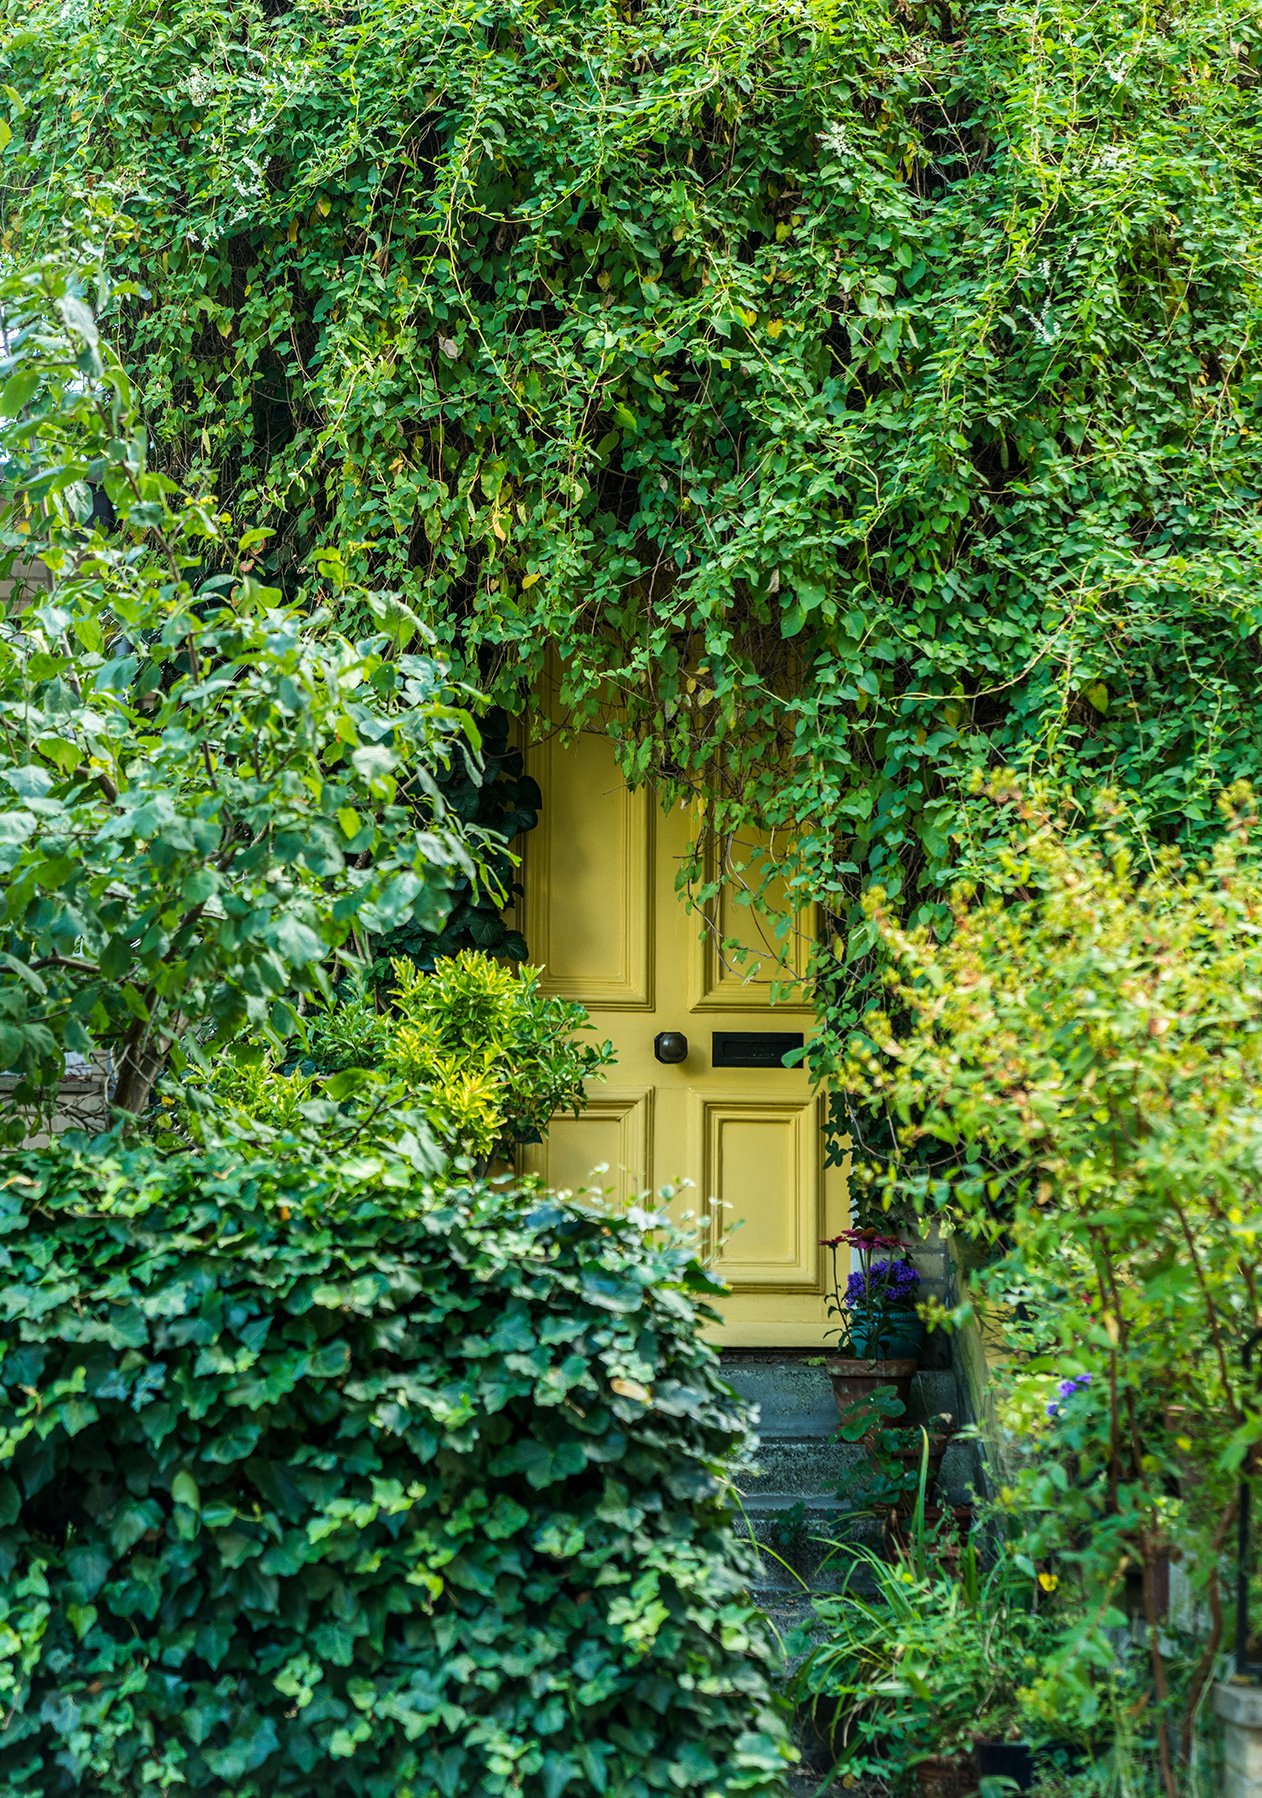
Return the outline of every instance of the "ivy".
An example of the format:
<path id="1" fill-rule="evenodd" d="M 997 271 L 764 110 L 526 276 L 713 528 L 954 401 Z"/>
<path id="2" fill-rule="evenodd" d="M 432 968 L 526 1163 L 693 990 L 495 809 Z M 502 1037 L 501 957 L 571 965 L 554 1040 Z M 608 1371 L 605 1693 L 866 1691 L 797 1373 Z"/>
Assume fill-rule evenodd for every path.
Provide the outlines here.
<path id="1" fill-rule="evenodd" d="M 1053 768 L 1076 786 L 1120 785 L 1154 835 L 1202 844 L 1212 832 L 1212 794 L 1262 761 L 1256 706 L 1259 454 L 1256 435 L 1262 37 L 1253 0 L 1090 6 L 1083 0 L 674 1 L 360 0 L 348 8 L 117 0 L 77 24 L 52 0 L 37 0 L 0 58 L 10 100 L 3 224 L 14 246 L 66 235 L 138 284 L 112 323 L 143 384 L 165 462 L 273 528 L 271 578 L 306 592 L 322 545 L 346 545 L 357 580 L 397 589 L 505 704 L 517 704 L 553 641 L 578 716 L 618 702 L 626 773 L 708 793 L 719 830 L 753 819 L 780 829 L 791 879 L 841 921 L 835 1024 L 852 1019 L 874 939 L 860 897 L 876 881 L 912 912 L 946 921 L 942 889 L 958 871 L 988 883 L 996 853 L 972 776 L 995 763 Z"/>
<path id="2" fill-rule="evenodd" d="M 6 1791 L 122 1798 L 173 1787 L 234 1798 L 327 1791 L 333 1798 L 546 1798 L 778 1792 L 792 1752 L 768 1685 L 769 1641 L 744 1591 L 750 1568 L 732 1524 L 729 1475 L 749 1445 L 745 1417 L 696 1330 L 712 1281 L 681 1247 L 645 1233 L 644 1224 L 504 1188 L 419 1191 L 401 1163 L 118 1151 L 103 1143 L 9 1157 L 0 1198 L 0 1691 L 0 1783 Z"/>
<path id="3" fill-rule="evenodd" d="M 392 959 L 404 956 L 430 971 L 438 960 L 472 948 L 517 963 L 528 954 L 524 937 L 506 920 L 503 900 L 520 894 L 519 865 L 510 845 L 537 825 L 541 797 L 537 784 L 525 771 L 523 751 L 513 740 L 512 720 L 497 706 L 479 721 L 480 756 L 475 760 L 457 755 L 435 770 L 435 784 L 448 812 L 471 829 L 479 844 L 478 879 L 457 872 L 451 883 L 448 913 L 440 931 L 416 923 L 398 927 L 375 938 L 372 975 L 379 986 L 390 983 Z"/>

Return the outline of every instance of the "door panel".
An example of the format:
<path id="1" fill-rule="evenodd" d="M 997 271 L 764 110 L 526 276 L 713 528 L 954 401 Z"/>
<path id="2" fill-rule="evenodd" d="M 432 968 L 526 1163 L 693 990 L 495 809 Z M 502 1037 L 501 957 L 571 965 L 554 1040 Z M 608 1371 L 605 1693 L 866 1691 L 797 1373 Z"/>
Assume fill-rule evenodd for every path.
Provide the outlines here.
<path id="1" fill-rule="evenodd" d="M 763 847 L 747 836 L 721 842 L 708 837 L 703 855 L 706 885 L 721 881 L 719 896 L 705 908 L 705 933 L 697 939 L 694 982 L 695 1008 L 723 1010 L 770 1003 L 774 990 L 804 978 L 817 922 L 809 909 L 793 912 L 782 880 L 769 881 L 767 898 L 777 911 L 770 916 L 749 902 L 762 888 Z M 788 993 L 776 1002 L 776 1016 L 811 1015 L 809 1006 L 795 1005 Z M 788 928 L 778 933 L 777 921 L 788 918 Z"/>
<path id="2" fill-rule="evenodd" d="M 711 1262 L 734 1292 L 811 1293 L 816 1289 L 819 1271 L 821 1143 L 817 1102 L 762 1098 L 700 1100 L 703 1122 L 702 1191 L 720 1197 L 730 1216 L 741 1220 L 739 1228 L 724 1230 L 717 1220 L 711 1236 Z"/>
<path id="3" fill-rule="evenodd" d="M 529 846 L 533 880 L 548 899 L 532 920 L 531 953 L 544 968 L 544 990 L 580 999 L 590 1007 L 648 1009 L 653 1001 L 651 889 L 652 879 L 652 825 L 646 792 L 629 793 L 612 762 L 606 739 L 586 734 L 564 748 L 552 738 L 531 755 L 531 771 L 549 797 Z M 576 867 L 590 871 L 581 881 L 571 878 Z"/>
<path id="4" fill-rule="evenodd" d="M 583 1114 L 556 1117 L 549 1131 L 546 1148 L 542 1145 L 527 1152 L 527 1167 L 544 1174 L 550 1185 L 568 1191 L 606 1191 L 622 1207 L 653 1188 L 651 1152 L 653 1090 L 630 1093 L 611 1089 L 603 1082 L 594 1084 L 593 1096 Z"/>
<path id="5" fill-rule="evenodd" d="M 783 937 L 722 891 L 703 923 L 676 894 L 676 875 L 689 858 L 696 816 L 683 808 L 664 814 L 646 793 L 629 794 L 618 773 L 610 741 L 600 733 L 583 733 L 565 745 L 551 734 L 528 752 L 528 764 L 543 793 L 540 825 L 524 842 L 522 923 L 533 960 L 545 966 L 545 988 L 584 1003 L 598 1039 L 610 1038 L 619 1058 L 582 1116 L 556 1118 L 544 1143 L 526 1152 L 525 1165 L 561 1190 L 600 1191 L 615 1205 L 668 1189 L 670 1212 L 695 1232 L 699 1252 L 731 1286 L 719 1339 L 730 1344 L 778 1346 L 823 1344 L 826 1267 L 819 1240 L 846 1227 L 845 1174 L 824 1167 L 821 1105 L 801 1068 L 714 1066 L 712 1032 L 809 1032 L 812 1012 L 800 1002 L 771 1003 L 772 987 L 804 969 L 812 920 L 799 916 Z M 690 1047 L 684 1063 L 657 1062 L 653 1039 L 661 1031 L 684 1031 Z M 725 846 L 719 866 L 730 869 L 758 851 L 756 843 Z M 741 963 L 722 944 L 732 937 L 752 947 L 753 957 Z"/>

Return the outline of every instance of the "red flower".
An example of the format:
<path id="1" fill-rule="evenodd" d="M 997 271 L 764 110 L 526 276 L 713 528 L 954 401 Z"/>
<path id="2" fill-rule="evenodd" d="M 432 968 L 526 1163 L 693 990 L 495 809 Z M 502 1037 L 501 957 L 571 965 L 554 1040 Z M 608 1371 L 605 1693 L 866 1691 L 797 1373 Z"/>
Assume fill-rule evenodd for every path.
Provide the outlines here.
<path id="1" fill-rule="evenodd" d="M 834 1250 L 844 1244 L 864 1250 L 876 1250 L 907 1249 L 912 1246 L 897 1236 L 883 1234 L 872 1227 L 847 1229 L 834 1237 L 821 1240 L 820 1245 Z"/>

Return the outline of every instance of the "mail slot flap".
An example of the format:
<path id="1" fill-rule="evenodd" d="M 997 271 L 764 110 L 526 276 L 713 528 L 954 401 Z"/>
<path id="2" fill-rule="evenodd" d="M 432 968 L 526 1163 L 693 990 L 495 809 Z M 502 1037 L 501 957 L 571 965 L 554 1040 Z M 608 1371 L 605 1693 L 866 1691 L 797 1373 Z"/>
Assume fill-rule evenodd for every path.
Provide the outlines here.
<path id="1" fill-rule="evenodd" d="M 717 1068 L 782 1068 L 784 1055 L 804 1046 L 803 1033 L 783 1032 L 714 1031 L 712 1035 L 712 1065 Z"/>

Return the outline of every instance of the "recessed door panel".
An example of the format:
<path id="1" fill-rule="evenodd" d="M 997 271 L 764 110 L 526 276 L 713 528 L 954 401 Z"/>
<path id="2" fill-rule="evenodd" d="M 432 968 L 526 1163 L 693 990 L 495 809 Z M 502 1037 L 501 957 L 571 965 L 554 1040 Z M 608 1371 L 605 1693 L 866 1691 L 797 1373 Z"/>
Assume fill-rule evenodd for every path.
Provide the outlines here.
<path id="1" fill-rule="evenodd" d="M 792 1099 L 703 1100 L 703 1182 L 707 1201 L 714 1199 L 712 1264 L 734 1291 L 818 1292 L 820 1288 L 821 1260 L 818 1202 L 821 1157 L 816 1103 Z"/>
<path id="2" fill-rule="evenodd" d="M 578 998 L 590 1007 L 647 1008 L 652 1004 L 651 823 L 646 792 L 630 793 L 618 775 L 604 737 L 586 733 L 563 747 L 553 738 L 532 757 L 532 770 L 550 798 L 528 843 L 532 878 L 527 888 L 526 927 L 533 957 L 544 966 L 544 990 Z M 532 906 L 532 892 L 544 902 Z"/>
<path id="3" fill-rule="evenodd" d="M 698 1010 L 746 1009 L 774 1003 L 777 1012 L 810 1012 L 801 1002 L 801 984 L 807 972 L 817 922 L 813 907 L 794 908 L 783 879 L 766 877 L 767 839 L 746 835 L 719 839 L 712 834 L 707 839 L 703 861 L 707 886 L 719 883 L 718 895 L 704 908 L 704 928 L 694 960 L 695 1003 Z M 765 911 L 755 900 L 761 900 L 771 908 Z"/>
<path id="4" fill-rule="evenodd" d="M 541 1173 L 553 1189 L 608 1194 L 621 1206 L 652 1190 L 651 1141 L 653 1094 L 651 1090 L 636 1093 L 612 1092 L 598 1086 L 588 1106 L 580 1115 L 562 1114 L 553 1121 L 544 1144 L 532 1146 L 524 1158 L 527 1171 Z"/>

